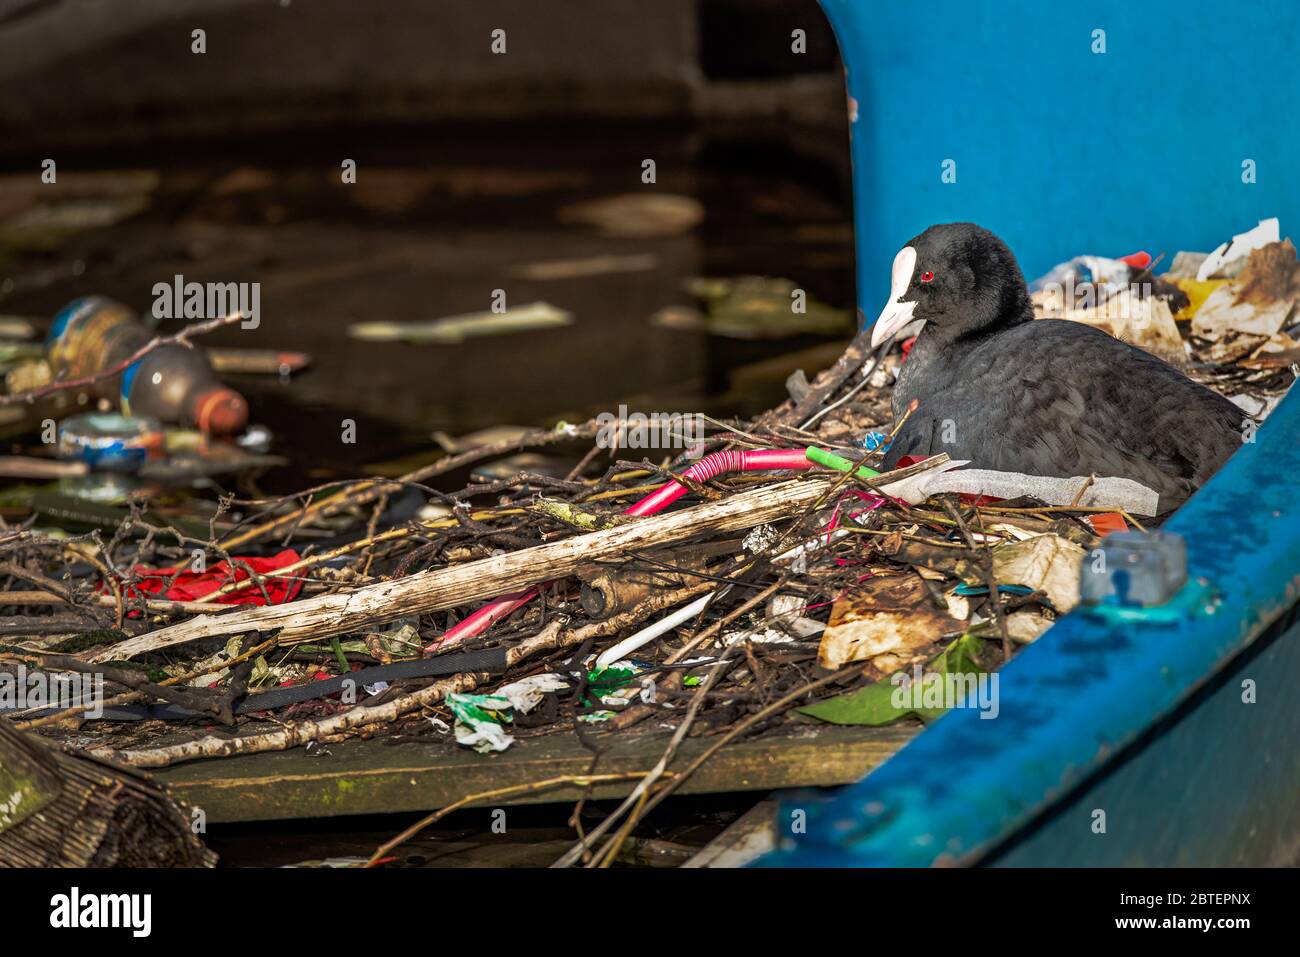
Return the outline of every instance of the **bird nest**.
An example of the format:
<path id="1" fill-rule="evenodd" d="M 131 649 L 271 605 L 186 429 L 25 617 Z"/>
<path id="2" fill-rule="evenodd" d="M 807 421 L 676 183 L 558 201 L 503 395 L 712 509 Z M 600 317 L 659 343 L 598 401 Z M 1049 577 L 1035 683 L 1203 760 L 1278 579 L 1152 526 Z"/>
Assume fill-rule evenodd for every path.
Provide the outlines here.
<path id="1" fill-rule="evenodd" d="M 88 696 L 73 708 L 47 684 L 48 701 L 7 702 L 5 720 L 100 757 L 143 768 L 381 735 L 435 739 L 486 752 L 561 733 L 596 741 L 641 727 L 672 728 L 665 768 L 685 737 L 708 736 L 720 747 L 795 721 L 878 725 L 929 720 L 955 704 L 950 699 L 899 696 L 893 675 L 935 673 L 975 682 L 1040 637 L 1079 601 L 1079 566 L 1105 535 L 1143 522 L 1107 507 L 944 494 L 910 504 L 886 488 L 902 474 L 872 475 L 882 453 L 864 446 L 865 435 L 892 431 L 891 388 L 902 359 L 895 352 L 871 364 L 866 336 L 856 338 L 837 363 L 779 407 L 748 421 L 710 422 L 703 438 L 675 456 L 636 459 L 603 441 L 599 420 L 540 429 L 458 449 L 400 478 L 346 482 L 275 499 L 222 499 L 204 532 L 176 525 L 163 504 L 138 500 L 112 533 L 50 537 L 38 527 L 7 528 L 0 537 L 0 571 L 5 575 L 3 668 L 12 697 L 18 675 L 85 679 Z M 1294 357 L 1258 342 L 1225 357 L 1222 341 L 1194 338 L 1190 322 L 1179 322 L 1189 375 L 1264 415 L 1295 378 Z M 811 447 L 848 459 L 850 470 L 725 472 L 698 482 L 683 468 L 713 453 Z M 541 450 L 568 458 L 564 474 L 508 466 L 500 477 L 448 489 L 446 480 L 467 468 Z M 683 487 L 677 505 L 656 515 L 628 516 L 628 506 L 667 486 Z M 517 600 L 486 628 L 465 629 L 466 617 L 503 594 Z M 677 789 L 693 767 L 646 778 L 650 806 Z M 193 567 L 197 555 L 210 556 L 203 575 Z"/>

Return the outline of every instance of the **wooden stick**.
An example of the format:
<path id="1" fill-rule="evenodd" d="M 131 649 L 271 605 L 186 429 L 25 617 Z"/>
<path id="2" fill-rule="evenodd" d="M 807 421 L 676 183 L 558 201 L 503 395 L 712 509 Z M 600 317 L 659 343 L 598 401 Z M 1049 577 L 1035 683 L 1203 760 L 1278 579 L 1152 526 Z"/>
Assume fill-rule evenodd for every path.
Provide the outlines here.
<path id="1" fill-rule="evenodd" d="M 641 776 L 640 772 L 623 772 L 618 773 L 565 775 L 522 784 L 503 787 L 468 795 L 431 813 L 378 847 L 362 868 L 373 868 L 379 866 L 392 850 L 414 838 L 423 830 L 461 808 L 478 802 L 574 785 L 587 788 L 602 784 L 632 780 Z"/>
<path id="2" fill-rule="evenodd" d="M 147 598 L 143 600 L 144 609 L 150 613 L 175 615 L 186 614 L 220 613 L 224 610 L 234 610 L 235 606 L 214 606 L 203 601 L 188 601 Z M 74 604 L 67 598 L 60 595 L 39 591 L 13 591 L 0 593 L 0 606 L 11 605 L 67 605 Z M 116 603 L 112 595 L 89 596 L 88 601 L 100 606 L 114 607 Z M 243 579 L 240 584 L 246 583 L 249 579 Z"/>

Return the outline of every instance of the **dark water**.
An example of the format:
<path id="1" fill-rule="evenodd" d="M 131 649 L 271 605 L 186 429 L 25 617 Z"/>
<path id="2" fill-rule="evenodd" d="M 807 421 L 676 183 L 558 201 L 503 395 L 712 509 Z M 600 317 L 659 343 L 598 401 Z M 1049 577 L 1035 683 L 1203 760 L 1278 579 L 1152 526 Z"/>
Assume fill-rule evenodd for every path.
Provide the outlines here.
<path id="1" fill-rule="evenodd" d="M 0 303 L 1 312 L 47 316 L 74 297 L 98 292 L 148 312 L 154 283 L 182 274 L 186 280 L 261 282 L 261 328 L 224 330 L 204 340 L 213 345 L 301 350 L 313 356 L 311 368 L 290 378 L 242 376 L 231 379 L 250 399 L 252 421 L 268 426 L 291 466 L 262 477 L 263 488 L 288 492 L 308 481 L 362 474 L 379 463 L 430 450 L 435 429 L 455 434 L 498 424 L 551 425 L 559 418 L 578 421 L 626 402 L 632 410 L 754 414 L 783 398 L 783 376 L 797 366 L 824 365 L 835 356 L 833 341 L 809 336 L 753 343 L 652 326 L 648 318 L 662 306 L 695 302 L 680 286 L 690 276 L 768 275 L 789 277 L 832 306 L 850 307 L 853 299 L 850 200 L 842 172 L 762 139 L 713 142 L 695 129 L 634 126 L 626 128 L 477 128 L 429 133 L 405 129 L 331 131 L 234 144 L 171 143 L 110 155 L 86 155 L 61 162 L 60 172 L 153 168 L 162 175 L 146 211 L 126 221 L 77 234 L 54 252 L 22 252 L 4 265 L 15 276 L 46 269 L 58 278 L 37 288 L 21 288 Z M 570 327 L 475 339 L 456 345 L 357 342 L 345 334 L 349 323 L 366 320 L 422 320 L 486 309 L 499 287 L 512 306 L 542 299 L 575 314 Z M 590 227 L 558 222 L 555 210 L 575 201 L 646 189 L 698 198 L 706 218 L 688 233 L 651 239 L 605 238 Z M 510 270 L 526 263 L 647 253 L 658 258 L 656 269 L 550 281 L 517 278 Z M 357 184 L 340 185 L 339 163 L 344 156 L 358 160 Z M 640 183 L 641 161 L 656 160 L 657 184 Z M 356 422 L 356 443 L 341 441 L 344 419 Z"/>

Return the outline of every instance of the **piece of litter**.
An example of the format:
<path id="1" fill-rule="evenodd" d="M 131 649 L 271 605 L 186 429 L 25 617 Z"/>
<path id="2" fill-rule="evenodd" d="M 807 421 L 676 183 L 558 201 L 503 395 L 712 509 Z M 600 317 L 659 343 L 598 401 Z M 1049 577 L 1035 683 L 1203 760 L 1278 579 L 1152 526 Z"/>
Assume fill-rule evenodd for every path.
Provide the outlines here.
<path id="1" fill-rule="evenodd" d="M 908 657 L 928 651 L 944 634 L 962 630 L 962 623 L 945 612 L 935 609 L 927 589 L 916 576 L 909 574 L 901 577 L 876 577 L 863 582 L 858 588 L 838 599 L 833 607 L 829 623 L 820 640 L 818 662 L 823 668 L 836 669 L 849 662 L 870 659 L 887 654 Z"/>
<path id="2" fill-rule="evenodd" d="M 483 753 L 505 751 L 513 742 L 513 737 L 506 733 L 498 717 L 509 718 L 502 713 L 512 707 L 510 700 L 501 696 L 468 694 L 452 692 L 447 695 L 445 701 L 455 716 L 454 730 L 457 743 Z"/>
<path id="3" fill-rule="evenodd" d="M 1114 512 L 1107 512 L 1086 516 L 1083 520 L 1092 527 L 1097 534 L 1103 537 L 1113 533 L 1126 531 L 1130 528 L 1121 514 Z"/>
<path id="4" fill-rule="evenodd" d="M 932 495 L 948 492 L 991 496 L 1004 499 L 1031 496 L 1051 505 L 1111 508 L 1142 516 L 1155 516 L 1158 512 L 1159 493 L 1133 480 L 1119 477 L 1089 477 L 1055 478 L 980 469 L 962 469 L 928 473 L 885 486 L 884 491 L 911 504 L 919 504 Z"/>
<path id="5" fill-rule="evenodd" d="M 1026 609 L 1013 612 L 1005 617 L 1008 635 L 1011 640 L 1021 644 L 1031 643 L 1052 627 L 1054 622 L 1040 612 Z"/>
<path id="6" fill-rule="evenodd" d="M 1277 216 L 1269 219 L 1261 220 L 1256 227 L 1243 233 L 1234 235 L 1230 240 L 1222 244 L 1209 254 L 1197 270 L 1196 279 L 1202 281 L 1212 278 L 1221 272 L 1225 266 L 1242 261 L 1253 250 L 1280 241 L 1280 224 Z"/>
<path id="7" fill-rule="evenodd" d="M 792 643 L 796 640 L 792 635 L 778 628 L 771 627 L 763 629 L 745 630 L 726 633 L 719 640 L 724 647 L 729 647 L 746 642 L 751 642 L 755 644 L 785 644 Z"/>
<path id="8" fill-rule="evenodd" d="M 668 193 L 644 192 L 623 194 L 582 201 L 562 207 L 556 216 L 561 222 L 580 224 L 595 227 L 605 237 L 646 238 L 676 235 L 686 232 L 698 225 L 704 218 L 704 206 L 692 197 Z"/>
<path id="9" fill-rule="evenodd" d="M 766 636 L 768 632 L 775 631 L 785 636 L 791 636 L 799 638 L 809 638 L 821 633 L 826 628 L 824 624 L 806 616 L 807 600 L 801 596 L 785 594 L 774 596 L 767 604 L 767 621 L 774 628 L 758 629 L 750 634 Z M 781 639 L 767 637 L 755 637 L 756 641 L 776 641 Z"/>
<path id="10" fill-rule="evenodd" d="M 619 273 L 647 271 L 659 268 L 659 259 L 653 253 L 625 255 L 602 255 L 577 259 L 544 261 L 512 267 L 509 274 L 521 278 L 542 281 L 564 280 Z"/>
<path id="11" fill-rule="evenodd" d="M 764 524 L 754 527 L 742 541 L 742 547 L 753 555 L 766 551 L 779 539 L 780 535 L 778 531 L 770 525 Z"/>
<path id="12" fill-rule="evenodd" d="M 863 447 L 868 451 L 880 451 L 888 448 L 888 437 L 887 433 L 871 431 L 864 434 L 862 441 Z"/>
<path id="13" fill-rule="evenodd" d="M 1056 611 L 1063 614 L 1073 609 L 1079 602 L 1079 572 L 1086 553 L 1082 547 L 1055 534 L 1044 534 L 1023 542 L 1010 543 L 993 548 L 992 555 L 994 575 L 999 584 L 1018 585 L 1044 593 Z M 971 584 L 982 585 L 983 581 L 975 580 Z"/>
<path id="14" fill-rule="evenodd" d="M 1192 333 L 1198 337 L 1213 340 L 1222 339 L 1229 331 L 1246 335 L 1270 337 L 1281 330 L 1294 309 L 1294 300 L 1288 300 L 1259 305 L 1248 301 L 1238 302 L 1238 287 L 1231 282 L 1213 291 L 1197 311 L 1192 321 Z"/>
<path id="15" fill-rule="evenodd" d="M 1086 284 L 1098 287 L 1113 287 L 1126 286 L 1129 282 L 1130 264 L 1124 260 L 1091 255 L 1081 255 L 1052 268 L 1049 272 L 1029 283 L 1031 294 L 1053 286 L 1077 286 Z"/>
<path id="16" fill-rule="evenodd" d="M 403 341 L 417 343 L 457 344 L 471 337 L 497 335 L 565 326 L 574 323 L 572 314 L 541 301 L 520 306 L 498 313 L 487 310 L 456 315 L 429 321 L 400 322 L 385 320 L 356 323 L 349 326 L 347 332 L 352 338 L 376 342 Z"/>
<path id="17" fill-rule="evenodd" d="M 563 676 L 553 673 L 543 673 L 527 677 L 502 687 L 495 692 L 498 696 L 506 698 L 517 713 L 527 714 L 540 704 L 547 693 L 565 690 L 568 686 L 568 682 Z"/>

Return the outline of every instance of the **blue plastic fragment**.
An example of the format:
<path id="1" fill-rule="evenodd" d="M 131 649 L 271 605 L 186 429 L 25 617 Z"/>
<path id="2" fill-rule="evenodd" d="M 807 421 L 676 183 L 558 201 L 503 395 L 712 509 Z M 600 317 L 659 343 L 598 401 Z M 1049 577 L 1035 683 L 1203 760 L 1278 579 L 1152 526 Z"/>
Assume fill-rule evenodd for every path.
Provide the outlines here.
<path id="1" fill-rule="evenodd" d="M 101 471 L 135 472 L 147 461 L 160 455 L 164 444 L 164 437 L 160 425 L 154 419 L 133 417 L 112 413 L 87 413 L 64 420 L 59 429 L 56 453 L 60 459 L 85 462 L 90 468 Z"/>
<path id="2" fill-rule="evenodd" d="M 959 583 L 954 590 L 954 594 L 962 596 L 972 596 L 988 594 L 989 589 L 988 585 Z M 1012 584 L 999 584 L 999 592 L 1017 595 L 1029 595 L 1035 590 L 1027 586 Z"/>
<path id="3" fill-rule="evenodd" d="M 861 443 L 867 451 L 884 451 L 888 449 L 889 445 L 887 441 L 888 437 L 886 433 L 872 431 L 865 433 Z"/>

